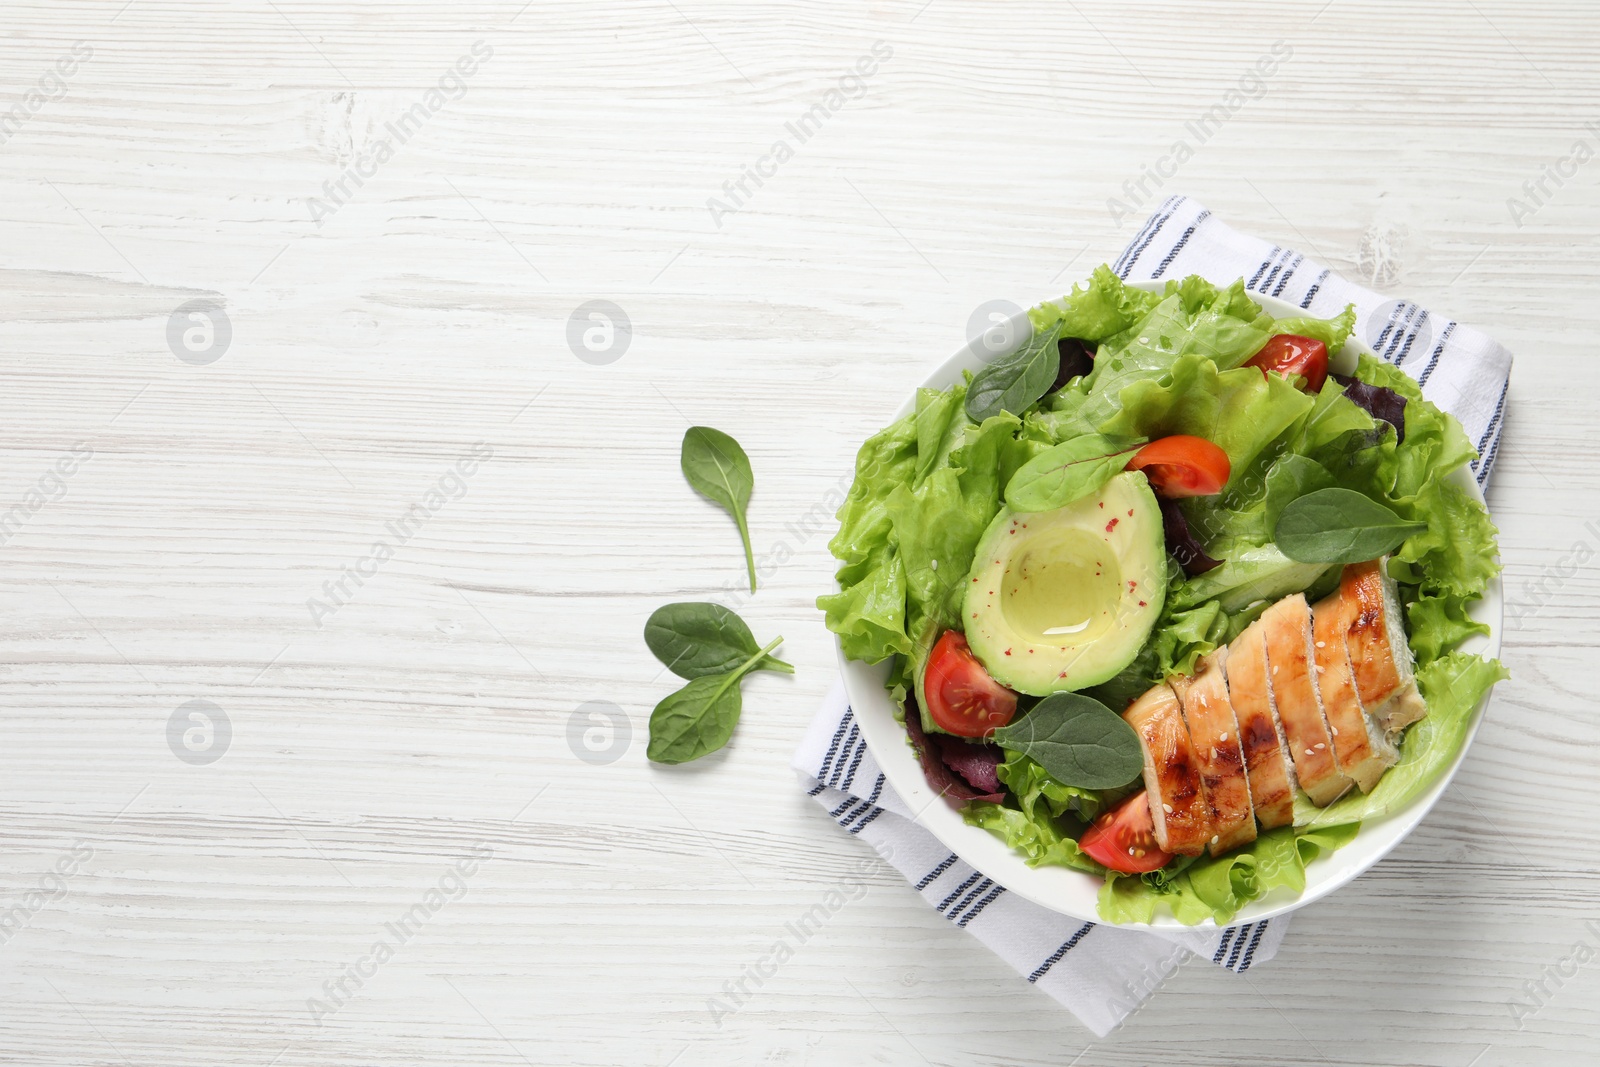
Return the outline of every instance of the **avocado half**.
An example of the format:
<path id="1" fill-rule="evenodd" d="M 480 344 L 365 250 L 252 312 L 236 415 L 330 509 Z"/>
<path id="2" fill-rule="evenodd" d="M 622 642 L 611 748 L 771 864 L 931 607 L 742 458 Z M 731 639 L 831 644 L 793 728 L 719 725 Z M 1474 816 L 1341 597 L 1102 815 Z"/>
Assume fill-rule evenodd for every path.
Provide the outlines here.
<path id="1" fill-rule="evenodd" d="M 964 600 L 963 623 L 970 649 L 996 680 L 1017 691 L 1039 696 L 1086 688 L 1107 681 L 1130 664 L 1149 636 L 1163 605 L 1168 581 L 1162 516 L 1143 473 L 1127 471 L 1112 478 L 1098 493 L 1052 511 L 1025 513 L 1002 509 L 986 530 L 977 548 Z"/>

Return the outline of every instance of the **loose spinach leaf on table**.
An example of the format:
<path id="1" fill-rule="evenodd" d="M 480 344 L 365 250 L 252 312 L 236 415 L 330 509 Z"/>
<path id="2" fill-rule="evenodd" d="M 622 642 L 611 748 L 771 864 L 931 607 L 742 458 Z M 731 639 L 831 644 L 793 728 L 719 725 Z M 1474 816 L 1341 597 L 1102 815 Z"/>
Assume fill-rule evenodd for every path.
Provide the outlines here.
<path id="1" fill-rule="evenodd" d="M 1298 562 L 1340 564 L 1363 562 L 1391 552 L 1412 535 L 1427 530 L 1427 523 L 1407 521 L 1385 506 L 1354 490 L 1334 487 L 1317 490 L 1293 500 L 1283 507 L 1274 531 L 1274 540 L 1283 554 Z"/>
<path id="2" fill-rule="evenodd" d="M 684 435 L 681 453 L 681 468 L 690 485 L 699 492 L 723 507 L 732 515 L 739 529 L 746 559 L 751 591 L 756 590 L 756 577 L 746 512 L 753 488 L 753 472 L 747 455 L 734 438 L 711 427 L 693 426 Z"/>
<path id="3" fill-rule="evenodd" d="M 1028 755 L 1061 784 L 1086 789 L 1109 789 L 1126 785 L 1140 774 L 1144 762 L 1137 733 L 1119 716 L 1098 700 L 1076 693 L 1057 693 L 1046 697 L 1018 721 L 994 731 L 992 739 L 1006 749 Z"/>
<path id="4" fill-rule="evenodd" d="M 669 765 L 691 761 L 723 747 L 729 740 L 740 716 L 742 701 L 739 681 L 783 640 L 780 636 L 732 670 L 698 677 L 657 704 L 651 715 L 647 757 L 653 761 Z"/>
<path id="5" fill-rule="evenodd" d="M 721 605 L 708 602 L 681 602 L 663 605 L 651 615 L 644 628 L 645 641 L 654 655 L 675 674 L 687 679 L 733 670 L 758 651 L 758 645 L 749 628 L 736 613 Z M 754 668 L 794 674 L 792 665 L 767 655 Z"/>
<path id="6" fill-rule="evenodd" d="M 1098 490 L 1128 465 L 1136 451 L 1123 439 L 1091 434 L 1074 438 L 1052 447 L 1030 460 L 1017 470 L 1005 487 L 1005 502 L 1013 511 L 1038 512 L 1065 506 Z"/>
<path id="7" fill-rule="evenodd" d="M 1062 325 L 1059 321 L 1050 327 L 1035 332 L 1028 342 L 1015 352 L 998 359 L 974 375 L 967 392 L 965 409 L 969 417 L 979 423 L 990 417 L 1007 411 L 1019 416 L 1048 392 L 1055 382 L 1060 365 L 1059 341 Z"/>

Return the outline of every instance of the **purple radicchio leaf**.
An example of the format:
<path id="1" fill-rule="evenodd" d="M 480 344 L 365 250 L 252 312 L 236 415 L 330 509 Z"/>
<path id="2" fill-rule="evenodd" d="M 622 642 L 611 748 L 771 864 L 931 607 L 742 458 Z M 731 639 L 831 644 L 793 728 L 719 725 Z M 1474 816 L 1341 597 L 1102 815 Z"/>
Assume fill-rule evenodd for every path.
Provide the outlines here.
<path id="1" fill-rule="evenodd" d="M 1162 514 L 1166 544 L 1169 551 L 1179 563 L 1186 575 L 1193 576 L 1202 574 L 1220 565 L 1221 561 L 1211 558 L 1191 532 L 1186 518 L 1176 500 L 1161 498 L 1159 503 Z"/>
<path id="2" fill-rule="evenodd" d="M 976 789 L 981 790 L 986 795 L 1003 794 L 1004 788 L 997 777 L 997 766 L 1002 760 L 1003 752 L 997 745 L 983 744 L 952 736 L 939 736 L 937 740 L 943 762 Z"/>
<path id="3" fill-rule="evenodd" d="M 908 699 L 905 712 L 905 724 L 929 785 L 939 794 L 959 800 L 975 800 L 999 803 L 1005 798 L 994 770 L 1002 754 L 998 746 L 984 745 L 945 735 L 930 736 L 923 730 L 920 712 L 914 701 Z"/>
<path id="4" fill-rule="evenodd" d="M 1090 347 L 1090 343 L 1081 339 L 1063 337 L 1058 340 L 1059 368 L 1056 379 L 1048 392 L 1055 392 L 1065 386 L 1072 378 L 1088 375 L 1094 368 L 1095 350 Z"/>
<path id="5" fill-rule="evenodd" d="M 1332 374 L 1333 378 L 1343 386 L 1345 396 L 1377 419 L 1393 426 L 1396 432 L 1396 444 L 1402 443 L 1405 435 L 1405 397 L 1386 387 L 1372 385 L 1346 375 Z"/>

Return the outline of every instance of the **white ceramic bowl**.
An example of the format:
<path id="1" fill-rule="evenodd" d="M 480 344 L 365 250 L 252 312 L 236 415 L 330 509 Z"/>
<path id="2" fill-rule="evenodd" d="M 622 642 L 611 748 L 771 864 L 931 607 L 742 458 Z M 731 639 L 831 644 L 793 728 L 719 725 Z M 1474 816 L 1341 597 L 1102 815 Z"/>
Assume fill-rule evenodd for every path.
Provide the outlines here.
<path id="1" fill-rule="evenodd" d="M 1047 908 L 1088 921 L 1103 922 L 1096 910 L 1101 877 L 1059 867 L 1029 867 L 1020 855 L 987 831 L 964 823 L 958 804 L 940 797 L 928 786 L 885 688 L 888 663 L 872 666 L 846 659 L 840 651 L 840 660 L 847 691 L 861 731 L 891 785 L 918 816 L 917 821 L 960 857 L 1001 886 Z M 1364 824 L 1355 839 L 1337 852 L 1319 857 L 1307 866 L 1305 891 L 1276 890 L 1242 908 L 1232 922 L 1236 925 L 1281 915 L 1316 900 L 1341 887 L 1378 862 L 1422 820 L 1448 786 L 1476 734 L 1488 702 L 1487 694 L 1475 709 L 1460 755 L 1426 792 L 1404 810 Z M 1501 581 L 1497 576 L 1482 599 L 1472 607 L 1472 618 L 1491 627 L 1488 636 L 1474 636 L 1462 646 L 1465 651 L 1491 656 L 1498 654 L 1503 617 Z M 975 339 L 936 369 L 920 384 L 941 390 L 959 381 L 964 371 L 975 371 L 1007 352 L 982 349 Z M 1251 294 L 1253 299 L 1275 317 L 1301 316 L 1303 310 L 1273 297 Z M 1352 369 L 1357 354 L 1371 350 L 1354 338 L 1335 359 L 1335 369 Z M 1459 485 L 1481 502 L 1483 496 L 1465 467 L 1455 474 Z M 1021 315 L 1012 321 L 1013 350 L 1027 339 L 1028 329 Z M 1153 926 L 1181 927 L 1169 913 L 1157 914 Z M 914 395 L 895 414 L 896 419 L 912 411 Z M 1141 285 L 1159 291 L 1159 285 Z"/>

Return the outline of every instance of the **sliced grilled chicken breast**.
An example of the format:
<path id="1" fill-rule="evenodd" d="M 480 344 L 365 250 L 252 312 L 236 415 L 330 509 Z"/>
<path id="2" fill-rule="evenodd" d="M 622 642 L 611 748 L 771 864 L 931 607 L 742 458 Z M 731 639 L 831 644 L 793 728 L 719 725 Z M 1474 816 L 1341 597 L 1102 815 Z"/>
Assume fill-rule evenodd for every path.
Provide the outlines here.
<path id="1" fill-rule="evenodd" d="M 1122 715 L 1139 736 L 1144 758 L 1144 778 L 1157 842 L 1165 851 L 1198 856 L 1215 834 L 1212 811 L 1200 770 L 1200 766 L 1174 690 L 1161 682 L 1135 701 Z"/>
<path id="2" fill-rule="evenodd" d="M 1256 833 L 1252 802 L 1238 725 L 1229 697 L 1225 669 L 1228 651 L 1225 646 L 1198 660 L 1193 677 L 1172 680 L 1171 685 L 1178 696 L 1214 817 L 1213 832 L 1209 847 L 1211 855 L 1218 855 L 1255 840 Z"/>
<path id="3" fill-rule="evenodd" d="M 1303 594 L 1293 594 L 1269 608 L 1260 618 L 1266 635 L 1269 682 L 1295 767 L 1299 784 L 1315 804 L 1323 807 L 1345 793 L 1353 783 L 1338 768 L 1329 729 L 1314 676 L 1315 661 L 1310 609 Z"/>
<path id="4" fill-rule="evenodd" d="M 1329 725 L 1336 762 L 1341 773 L 1353 780 L 1362 792 L 1370 792 L 1386 769 L 1398 760 L 1398 751 L 1388 740 L 1382 727 L 1367 715 L 1354 681 L 1345 639 L 1352 613 L 1351 604 L 1336 591 L 1313 607 L 1314 669 L 1325 715 Z"/>
<path id="5" fill-rule="evenodd" d="M 1290 825 L 1293 817 L 1293 796 L 1297 785 L 1293 763 L 1273 702 L 1272 691 L 1268 682 L 1265 631 L 1261 621 L 1257 619 L 1229 645 L 1225 668 L 1230 699 L 1237 722 L 1255 815 L 1264 829 Z"/>
<path id="6" fill-rule="evenodd" d="M 1391 734 L 1425 717 L 1428 711 L 1415 682 L 1413 660 L 1403 625 L 1403 615 L 1395 583 L 1387 574 L 1387 558 L 1346 566 L 1342 572 L 1339 595 L 1347 602 L 1350 615 L 1346 644 L 1356 687 L 1367 712 Z"/>

